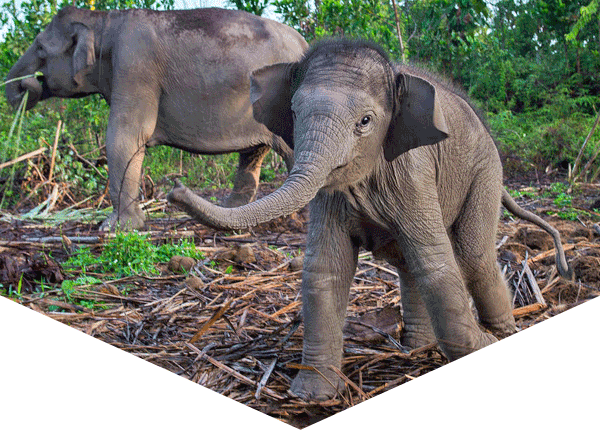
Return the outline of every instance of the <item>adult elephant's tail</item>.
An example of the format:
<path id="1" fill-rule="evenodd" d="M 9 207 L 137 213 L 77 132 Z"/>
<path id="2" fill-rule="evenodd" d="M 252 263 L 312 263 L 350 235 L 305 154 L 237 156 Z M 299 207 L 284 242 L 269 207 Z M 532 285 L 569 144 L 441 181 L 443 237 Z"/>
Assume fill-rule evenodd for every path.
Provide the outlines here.
<path id="1" fill-rule="evenodd" d="M 559 272 L 564 278 L 571 280 L 573 277 L 573 270 L 567 263 L 562 244 L 559 231 L 544 220 L 538 216 L 520 207 L 509 194 L 506 189 L 503 188 L 502 201 L 502 205 L 510 212 L 514 215 L 524 220 L 531 222 L 544 230 L 552 236 L 555 244 L 556 260 L 556 265 Z"/>

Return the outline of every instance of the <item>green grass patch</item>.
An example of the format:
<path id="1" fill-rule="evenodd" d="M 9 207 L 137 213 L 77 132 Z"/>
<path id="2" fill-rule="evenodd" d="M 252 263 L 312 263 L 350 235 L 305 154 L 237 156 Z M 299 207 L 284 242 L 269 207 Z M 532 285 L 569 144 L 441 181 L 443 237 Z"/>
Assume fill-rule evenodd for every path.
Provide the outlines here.
<path id="1" fill-rule="evenodd" d="M 534 191 L 526 189 L 522 189 L 524 190 L 508 190 L 510 195 L 515 199 L 523 197 L 526 197 L 532 199 L 536 197 L 537 197 L 537 193 Z"/>
<path id="2" fill-rule="evenodd" d="M 181 239 L 175 243 L 168 243 L 160 245 L 153 245 L 148 234 L 141 234 L 136 231 L 130 232 L 117 232 L 114 237 L 106 243 L 100 255 L 94 255 L 88 247 L 79 248 L 76 253 L 65 262 L 63 266 L 87 272 L 101 273 L 111 275 L 112 279 L 128 276 L 147 274 L 152 275 L 159 274 L 156 264 L 168 262 L 171 257 L 178 255 L 200 259 L 205 259 L 204 254 L 196 250 L 194 242 L 189 239 Z"/>
<path id="3" fill-rule="evenodd" d="M 89 308 L 97 308 L 105 306 L 103 302 L 97 300 L 91 291 L 98 285 L 110 280 L 114 281 L 126 277 L 140 275 L 159 275 L 157 264 L 168 262 L 175 255 L 185 256 L 200 260 L 205 258 L 204 254 L 196 249 L 194 242 L 189 239 L 181 239 L 175 242 L 156 245 L 151 242 L 149 235 L 133 232 L 119 232 L 105 244 L 99 255 L 94 254 L 89 247 L 80 247 L 63 265 L 67 273 L 81 273 L 63 281 L 60 286 L 65 302 L 71 303 Z M 125 281 L 119 290 L 121 294 L 127 295 L 134 287 Z"/>

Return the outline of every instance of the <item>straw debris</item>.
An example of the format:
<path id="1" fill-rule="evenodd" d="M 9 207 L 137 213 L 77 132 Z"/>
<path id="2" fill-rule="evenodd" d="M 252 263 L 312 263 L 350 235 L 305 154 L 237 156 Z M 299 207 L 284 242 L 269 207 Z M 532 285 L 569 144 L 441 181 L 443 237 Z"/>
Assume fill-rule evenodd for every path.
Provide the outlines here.
<path id="1" fill-rule="evenodd" d="M 59 228 L 55 223 L 3 213 L 0 223 L 0 285 L 20 286 L 20 291 L 3 289 L 6 295 L 28 307 L 192 381 L 300 428 L 364 401 L 438 368 L 447 362 L 434 344 L 410 352 L 401 345 L 401 307 L 395 270 L 385 262 L 374 260 L 370 253 L 361 253 L 349 301 L 344 360 L 341 369 L 333 369 L 347 384 L 335 399 L 320 403 L 304 403 L 287 393 L 292 380 L 301 364 L 302 335 L 300 286 L 306 211 L 236 236 L 227 236 L 194 223 L 180 213 L 166 212 L 164 202 L 158 200 L 148 206 L 157 205 L 167 218 L 152 218 L 146 232 L 149 241 L 156 244 L 183 239 L 193 240 L 205 259 L 175 258 L 159 267 L 159 274 L 140 274 L 116 278 L 100 273 L 84 273 L 95 280 L 65 289 L 65 281 L 85 274 L 67 270 L 63 263 L 78 247 L 87 246 L 97 255 L 112 235 L 97 232 L 93 225 L 67 220 Z M 550 220 L 561 232 L 569 260 L 575 269 L 576 281 L 566 281 L 558 276 L 554 267 L 552 243 L 536 248 L 531 235 L 518 234 L 527 224 L 515 221 L 501 221 L 498 242 L 498 260 L 514 296 L 514 314 L 520 331 L 600 294 L 600 238 L 591 224 Z M 536 241 L 545 240 L 542 235 L 535 235 Z"/>

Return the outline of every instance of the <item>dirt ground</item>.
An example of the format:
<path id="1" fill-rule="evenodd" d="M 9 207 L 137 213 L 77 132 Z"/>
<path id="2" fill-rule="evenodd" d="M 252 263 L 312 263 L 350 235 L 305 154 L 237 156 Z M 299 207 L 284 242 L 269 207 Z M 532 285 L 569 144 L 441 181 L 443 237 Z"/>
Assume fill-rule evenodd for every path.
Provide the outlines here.
<path id="1" fill-rule="evenodd" d="M 93 275 L 107 280 L 99 284 L 79 286 L 69 301 L 60 287 L 63 280 L 78 275 L 64 270 L 63 263 L 84 240 L 97 254 L 109 236 L 98 232 L 96 222 L 69 221 L 56 225 L 23 219 L 15 214 L 0 213 L 0 283 L 6 287 L 0 293 L 8 295 L 7 285 L 20 285 L 20 293 L 9 295 L 13 300 L 112 345 L 292 425 L 301 428 L 436 369 L 447 362 L 434 345 L 408 352 L 398 342 L 402 327 L 396 274 L 392 268 L 363 251 L 351 291 L 342 374 L 347 386 L 335 399 L 322 403 L 305 403 L 290 396 L 287 391 L 301 361 L 302 339 L 299 290 L 301 275 L 298 257 L 303 254 L 307 215 L 305 210 L 251 230 L 228 235 L 205 228 L 166 204 L 159 194 L 147 207 L 153 214 L 146 229 L 151 241 L 157 244 L 180 238 L 192 238 L 206 257 L 203 261 L 192 261 L 190 272 L 180 272 L 175 264 L 161 266 L 159 276 L 131 276 L 112 281 L 103 274 Z M 519 329 L 523 330 L 570 308 L 600 295 L 600 229 L 594 210 L 600 203 L 600 185 L 579 185 L 573 194 L 572 206 L 580 210 L 577 221 L 564 221 L 548 212 L 557 211 L 552 198 L 541 196 L 552 180 L 535 178 L 507 184 L 510 189 L 534 189 L 537 196 L 518 198 L 519 205 L 542 216 L 560 231 L 568 260 L 575 272 L 575 280 L 567 281 L 557 275 L 554 264 L 554 247 L 551 237 L 531 224 L 505 216 L 500 221 L 498 237 L 498 259 L 515 297 L 515 315 Z M 89 308 L 73 298 L 95 303 Z"/>

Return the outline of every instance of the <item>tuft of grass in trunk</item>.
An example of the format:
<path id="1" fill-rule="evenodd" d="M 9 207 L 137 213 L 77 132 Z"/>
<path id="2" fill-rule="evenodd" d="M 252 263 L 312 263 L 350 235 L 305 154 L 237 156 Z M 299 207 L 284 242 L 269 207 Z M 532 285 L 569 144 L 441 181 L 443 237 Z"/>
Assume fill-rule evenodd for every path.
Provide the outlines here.
<path id="1" fill-rule="evenodd" d="M 7 139 L 3 143 L 0 153 L 5 154 L 15 154 L 19 153 L 21 132 L 22 128 L 24 114 L 26 109 L 29 92 L 27 91 L 23 97 L 18 108 L 14 119 L 11 125 Z M 11 196 L 14 183 L 15 174 L 17 165 L 13 164 L 10 168 L 10 172 L 7 180 L 6 191 L 2 196 L 0 203 L 0 207 L 4 206 L 6 198 Z M 16 136 L 15 133 L 15 127 L 16 129 Z"/>

